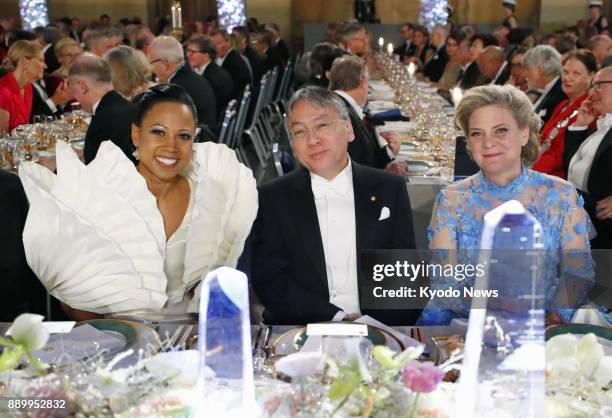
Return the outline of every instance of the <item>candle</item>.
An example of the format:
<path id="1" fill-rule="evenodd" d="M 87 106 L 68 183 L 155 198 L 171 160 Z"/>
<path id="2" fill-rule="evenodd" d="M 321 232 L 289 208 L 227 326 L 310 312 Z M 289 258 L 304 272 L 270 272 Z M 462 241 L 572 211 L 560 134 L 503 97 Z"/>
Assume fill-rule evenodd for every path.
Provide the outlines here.
<path id="1" fill-rule="evenodd" d="M 381 50 L 383 49 L 384 45 L 384 39 L 383 37 L 379 37 L 378 43 Z"/>
<path id="2" fill-rule="evenodd" d="M 174 6 L 171 6 L 171 11 L 172 27 L 175 28 L 176 26 L 176 6 L 172 5 Z"/>
<path id="3" fill-rule="evenodd" d="M 182 9 L 180 3 L 178 3 L 177 10 L 177 27 L 182 28 Z"/>
<path id="4" fill-rule="evenodd" d="M 451 95 L 454 106 L 457 107 L 459 104 L 462 98 L 462 92 L 461 88 L 457 87 L 451 89 Z"/>
<path id="5" fill-rule="evenodd" d="M 387 51 L 390 57 L 391 56 L 393 55 L 393 50 L 394 50 L 392 42 L 391 44 L 390 42 L 387 46 Z"/>
<path id="6" fill-rule="evenodd" d="M 413 78 L 416 71 L 416 65 L 412 62 L 410 62 L 407 68 L 410 79 L 412 79 Z"/>

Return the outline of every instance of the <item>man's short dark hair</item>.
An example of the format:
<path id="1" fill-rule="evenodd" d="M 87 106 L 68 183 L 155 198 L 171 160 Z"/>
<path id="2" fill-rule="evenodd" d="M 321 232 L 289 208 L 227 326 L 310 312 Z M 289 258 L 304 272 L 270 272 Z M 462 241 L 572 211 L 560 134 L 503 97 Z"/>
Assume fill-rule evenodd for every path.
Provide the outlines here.
<path id="1" fill-rule="evenodd" d="M 196 45 L 197 50 L 202 53 L 206 53 L 209 54 L 211 60 L 214 60 L 216 57 L 216 50 L 215 45 L 211 38 L 207 36 L 203 35 L 195 36 L 188 39 L 186 42 L 187 45 L 191 44 Z"/>

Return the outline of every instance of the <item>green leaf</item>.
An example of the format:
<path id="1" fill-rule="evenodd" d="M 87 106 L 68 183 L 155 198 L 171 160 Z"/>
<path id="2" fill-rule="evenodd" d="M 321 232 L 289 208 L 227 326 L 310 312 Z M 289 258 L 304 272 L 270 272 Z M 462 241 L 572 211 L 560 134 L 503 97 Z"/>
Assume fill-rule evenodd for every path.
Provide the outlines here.
<path id="1" fill-rule="evenodd" d="M 358 373 L 351 373 L 346 376 L 342 376 L 335 381 L 333 383 L 330 387 L 328 394 L 329 399 L 333 401 L 336 400 L 342 399 L 350 395 L 360 384 L 360 379 Z"/>
<path id="2" fill-rule="evenodd" d="M 395 369 L 399 367 L 397 363 L 394 359 L 396 352 L 385 346 L 375 346 L 373 350 L 373 355 L 375 359 L 379 362 L 379 364 L 385 368 L 391 369 Z"/>
<path id="3" fill-rule="evenodd" d="M 18 345 L 11 349 L 5 349 L 0 356 L 0 372 L 3 372 L 13 370 L 19 366 L 21 358 L 23 354 L 23 348 Z"/>
<path id="4" fill-rule="evenodd" d="M 28 351 L 26 351 L 26 354 L 29 361 L 31 365 L 35 368 L 40 370 L 44 370 L 48 368 L 49 366 L 48 364 L 44 363 L 41 362 Z"/>
<path id="5" fill-rule="evenodd" d="M 0 345 L 5 346 L 15 346 L 19 345 L 18 343 L 11 339 L 7 339 L 2 337 L 0 337 Z"/>

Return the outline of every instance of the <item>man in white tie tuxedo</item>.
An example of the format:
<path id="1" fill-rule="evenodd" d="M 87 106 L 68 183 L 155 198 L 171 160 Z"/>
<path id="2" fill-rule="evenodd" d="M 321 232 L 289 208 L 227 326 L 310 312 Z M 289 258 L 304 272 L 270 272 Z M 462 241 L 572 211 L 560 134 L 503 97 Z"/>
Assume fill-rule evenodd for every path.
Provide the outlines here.
<path id="1" fill-rule="evenodd" d="M 588 98 L 582 103 L 577 116 L 576 122 L 568 128 L 565 139 L 564 158 L 569 181 L 575 185 L 585 200 L 585 208 L 589 214 L 597 232 L 597 236 L 591 241 L 591 247 L 595 249 L 612 249 L 612 183 L 610 179 L 610 167 L 612 167 L 612 114 L 612 66 L 601 69 L 595 76 L 590 89 Z M 596 130 L 590 129 L 597 117 Z"/>
<path id="2" fill-rule="evenodd" d="M 360 302 L 361 265 L 360 254 L 362 250 L 379 249 L 414 249 L 415 243 L 410 204 L 404 179 L 386 172 L 357 164 L 350 159 L 347 150 L 349 142 L 355 139 L 347 108 L 337 95 L 318 87 L 307 87 L 295 93 L 288 104 L 286 123 L 291 136 L 294 152 L 304 169 L 295 171 L 263 185 L 259 191 L 259 212 L 253 228 L 252 280 L 255 293 L 265 308 L 264 319 L 265 323 L 292 324 L 348 319 L 365 313 L 389 324 L 413 324 L 421 313 L 417 310 L 373 310 L 361 309 Z"/>

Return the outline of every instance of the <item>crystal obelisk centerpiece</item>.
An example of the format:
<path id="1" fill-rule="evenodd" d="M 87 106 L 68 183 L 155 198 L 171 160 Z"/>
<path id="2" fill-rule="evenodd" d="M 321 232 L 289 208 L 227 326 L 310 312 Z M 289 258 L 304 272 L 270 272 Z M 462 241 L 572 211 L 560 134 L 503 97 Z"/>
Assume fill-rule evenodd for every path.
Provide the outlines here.
<path id="1" fill-rule="evenodd" d="M 212 416 L 241 417 L 255 416 L 257 411 L 255 400 L 251 346 L 248 293 L 248 280 L 242 272 L 226 267 L 222 267 L 209 273 L 202 283 L 199 318 L 199 334 L 198 347 L 200 354 L 200 372 L 202 389 L 205 399 L 203 407 L 208 416 Z"/>
<path id="2" fill-rule="evenodd" d="M 508 201 L 485 215 L 479 263 L 485 266 L 485 275 L 476 281 L 475 288 L 479 290 L 497 290 L 497 297 L 473 298 L 466 339 L 464 363 L 459 384 L 458 409 L 459 416 L 487 416 L 491 410 L 511 412 L 514 417 L 532 418 L 545 416 L 544 406 L 545 392 L 544 378 L 545 360 L 544 321 L 545 301 L 543 271 L 544 257 L 541 224 L 517 201 Z"/>

